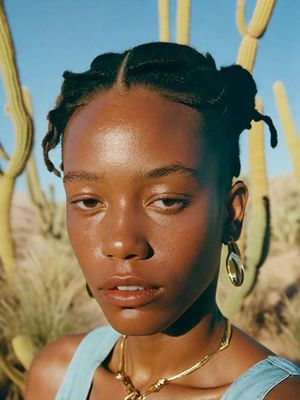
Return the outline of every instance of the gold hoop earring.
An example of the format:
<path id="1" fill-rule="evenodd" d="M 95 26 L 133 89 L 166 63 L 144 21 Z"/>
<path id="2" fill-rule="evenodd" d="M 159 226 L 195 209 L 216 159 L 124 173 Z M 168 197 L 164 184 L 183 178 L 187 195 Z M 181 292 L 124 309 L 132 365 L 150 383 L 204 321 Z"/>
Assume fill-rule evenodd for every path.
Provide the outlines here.
<path id="1" fill-rule="evenodd" d="M 226 271 L 229 278 L 232 284 L 236 287 L 237 287 L 241 286 L 244 280 L 244 268 L 243 264 L 241 260 L 241 256 L 240 251 L 237 244 L 231 236 L 228 243 L 228 254 L 226 260 Z"/>
<path id="2" fill-rule="evenodd" d="M 90 288 L 86 282 L 86 291 L 89 297 L 93 299 L 94 297 L 94 296 Z"/>

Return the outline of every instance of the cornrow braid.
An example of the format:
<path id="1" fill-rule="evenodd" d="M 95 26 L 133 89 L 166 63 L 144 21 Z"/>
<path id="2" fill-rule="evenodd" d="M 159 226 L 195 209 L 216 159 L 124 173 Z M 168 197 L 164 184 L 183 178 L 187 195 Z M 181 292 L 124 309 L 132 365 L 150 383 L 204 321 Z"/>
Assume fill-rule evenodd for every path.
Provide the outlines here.
<path id="1" fill-rule="evenodd" d="M 74 112 L 87 105 L 88 101 L 97 94 L 117 87 L 126 90 L 136 87 L 144 87 L 157 91 L 163 96 L 171 100 L 196 109 L 200 112 L 213 111 L 221 118 L 226 134 L 223 138 L 231 147 L 230 157 L 231 175 L 238 176 L 240 172 L 240 160 L 239 137 L 243 130 L 250 129 L 252 121 L 264 121 L 269 127 L 271 135 L 271 146 L 275 147 L 277 143 L 277 133 L 271 118 L 260 113 L 255 108 L 255 96 L 257 92 L 256 85 L 251 74 L 239 65 L 233 65 L 217 69 L 213 57 L 209 54 L 203 55 L 190 46 L 175 43 L 159 42 L 151 42 L 134 47 L 122 53 L 107 53 L 97 56 L 92 62 L 89 70 L 81 73 L 64 72 L 63 76 L 64 80 L 54 108 L 48 115 L 49 127 L 42 143 L 45 163 L 49 171 L 61 176 L 49 158 L 49 151 L 57 146 L 62 139 L 67 124 Z"/>

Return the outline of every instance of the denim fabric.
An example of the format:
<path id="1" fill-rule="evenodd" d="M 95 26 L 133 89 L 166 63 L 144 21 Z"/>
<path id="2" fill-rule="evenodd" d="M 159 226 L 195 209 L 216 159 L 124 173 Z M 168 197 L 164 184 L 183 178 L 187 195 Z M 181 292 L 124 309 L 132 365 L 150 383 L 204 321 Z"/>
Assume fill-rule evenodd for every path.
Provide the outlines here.
<path id="1" fill-rule="evenodd" d="M 295 375 L 300 375 L 300 369 L 295 365 L 286 359 L 276 356 L 268 356 L 267 358 L 254 365 L 241 376 L 231 385 L 222 398 L 222 400 L 262 400 L 270 391 L 274 387 L 288 377 Z"/>
<path id="2" fill-rule="evenodd" d="M 74 354 L 65 376 L 62 384 L 54 400 L 86 400 L 89 392 L 96 369 L 108 355 L 114 346 L 120 336 L 121 335 L 110 327 L 101 327 L 93 330 L 83 339 Z M 222 400 L 262 400 L 269 391 L 289 376 L 300 375 L 300 368 L 289 361 L 283 358 L 276 356 L 270 356 L 256 364 L 248 370 L 233 383 L 222 397 Z"/>
<path id="3" fill-rule="evenodd" d="M 108 355 L 114 346 L 120 336 L 121 335 L 110 327 L 101 327 L 93 330 L 86 335 L 76 350 L 66 372 L 63 382 L 54 400 L 86 400 L 89 392 L 90 388 L 96 369 Z"/>

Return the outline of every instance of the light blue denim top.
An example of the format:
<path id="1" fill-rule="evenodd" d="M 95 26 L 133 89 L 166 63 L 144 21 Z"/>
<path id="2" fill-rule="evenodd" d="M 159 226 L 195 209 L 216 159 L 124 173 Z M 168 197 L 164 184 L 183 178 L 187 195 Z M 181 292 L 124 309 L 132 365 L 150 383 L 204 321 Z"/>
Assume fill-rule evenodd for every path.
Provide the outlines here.
<path id="1" fill-rule="evenodd" d="M 96 368 L 102 363 L 109 354 L 120 336 L 121 335 L 110 327 L 101 327 L 93 330 L 85 336 L 77 348 L 69 365 L 66 374 L 57 394 L 54 400 L 86 400 L 89 393 Z M 270 356 L 253 366 L 235 381 L 233 383 L 222 397 L 222 400 L 259 400 L 264 399 L 265 395 L 275 386 L 287 378 L 294 375 L 300 375 L 300 368 L 289 361 L 283 358 L 276 356 Z"/>

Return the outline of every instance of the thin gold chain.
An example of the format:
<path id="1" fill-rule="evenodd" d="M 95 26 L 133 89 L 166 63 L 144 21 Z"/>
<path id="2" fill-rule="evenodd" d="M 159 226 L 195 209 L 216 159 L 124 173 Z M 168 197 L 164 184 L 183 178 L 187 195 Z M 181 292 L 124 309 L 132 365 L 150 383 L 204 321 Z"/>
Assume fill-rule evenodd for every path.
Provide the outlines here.
<path id="1" fill-rule="evenodd" d="M 149 394 L 160 391 L 165 385 L 171 382 L 186 376 L 192 373 L 198 369 L 203 366 L 215 355 L 228 347 L 231 338 L 232 330 L 230 321 L 226 318 L 226 325 L 222 340 L 219 348 L 210 353 L 206 354 L 202 359 L 192 366 L 186 370 L 169 378 L 161 378 L 155 383 L 148 387 L 143 394 L 134 386 L 129 376 L 126 375 L 125 370 L 125 344 L 127 336 L 123 335 L 120 346 L 120 350 L 121 354 L 119 366 L 119 371 L 116 375 L 116 379 L 120 380 L 124 384 L 127 394 L 124 398 L 124 400 L 144 400 Z"/>

